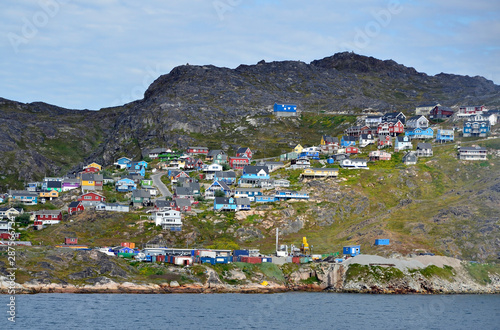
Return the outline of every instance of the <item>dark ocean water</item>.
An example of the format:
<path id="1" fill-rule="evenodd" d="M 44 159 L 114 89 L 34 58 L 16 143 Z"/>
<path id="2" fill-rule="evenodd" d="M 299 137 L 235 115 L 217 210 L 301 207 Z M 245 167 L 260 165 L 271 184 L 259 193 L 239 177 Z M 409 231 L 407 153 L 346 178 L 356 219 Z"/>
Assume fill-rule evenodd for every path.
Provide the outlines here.
<path id="1" fill-rule="evenodd" d="M 285 293 L 281 294 L 164 294 L 146 295 L 124 294 L 43 294 L 16 296 L 16 321 L 15 325 L 7 320 L 7 315 L 9 296 L 5 295 L 0 296 L 0 302 L 3 307 L 0 329 L 16 328 L 21 329 L 239 329 L 453 329 L 500 329 L 500 295 L 382 295 L 315 293 Z"/>

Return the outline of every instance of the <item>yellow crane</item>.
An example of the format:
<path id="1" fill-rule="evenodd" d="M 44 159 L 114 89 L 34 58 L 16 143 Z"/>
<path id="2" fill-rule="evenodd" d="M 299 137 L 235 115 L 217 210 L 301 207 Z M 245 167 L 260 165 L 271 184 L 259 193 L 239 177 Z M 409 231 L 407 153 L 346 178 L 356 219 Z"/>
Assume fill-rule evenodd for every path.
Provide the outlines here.
<path id="1" fill-rule="evenodd" d="M 307 241 L 306 237 L 303 237 L 303 241 L 300 249 L 301 253 L 305 255 L 309 255 L 310 254 L 310 250 L 309 245 Z"/>

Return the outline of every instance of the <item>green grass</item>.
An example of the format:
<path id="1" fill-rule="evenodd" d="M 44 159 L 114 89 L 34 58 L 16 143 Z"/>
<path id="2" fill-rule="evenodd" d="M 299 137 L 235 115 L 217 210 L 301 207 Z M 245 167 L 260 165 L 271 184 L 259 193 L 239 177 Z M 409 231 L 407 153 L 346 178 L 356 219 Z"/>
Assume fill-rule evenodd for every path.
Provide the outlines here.
<path id="1" fill-rule="evenodd" d="M 490 276 L 492 275 L 496 276 L 500 276 L 500 264 L 487 264 L 471 263 L 467 263 L 463 265 L 472 278 L 479 284 L 484 285 L 491 284 L 491 280 Z"/>
<path id="2" fill-rule="evenodd" d="M 392 280 L 396 279 L 400 279 L 404 277 L 404 275 L 402 271 L 394 267 L 390 267 L 374 266 L 355 264 L 350 264 L 346 274 L 346 282 L 362 280 L 360 281 L 374 280 L 378 282 L 386 283 Z"/>
<path id="3" fill-rule="evenodd" d="M 453 268 L 453 267 L 446 265 L 442 268 L 438 267 L 434 265 L 430 265 L 425 268 L 419 270 L 419 271 L 423 276 L 427 278 L 438 277 L 444 279 L 448 281 L 454 281 L 455 272 Z"/>

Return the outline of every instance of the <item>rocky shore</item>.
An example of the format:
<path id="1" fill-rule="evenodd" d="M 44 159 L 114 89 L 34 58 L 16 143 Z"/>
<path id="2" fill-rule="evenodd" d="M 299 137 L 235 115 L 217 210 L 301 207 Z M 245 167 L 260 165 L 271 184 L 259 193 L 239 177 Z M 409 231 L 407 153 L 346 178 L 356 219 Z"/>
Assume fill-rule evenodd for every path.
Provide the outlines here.
<path id="1" fill-rule="evenodd" d="M 349 259 L 342 264 L 318 263 L 299 265 L 288 264 L 283 266 L 269 265 L 268 269 L 253 265 L 226 265 L 219 267 L 200 265 L 189 267 L 180 267 L 160 265 L 141 265 L 149 268 L 140 268 L 138 272 L 143 274 L 152 269 L 158 274 L 165 271 L 164 275 L 150 275 L 155 282 L 148 282 L 145 278 L 131 277 L 130 272 L 116 276 L 117 272 L 112 269 L 120 265 L 110 266 L 110 262 L 106 256 L 107 276 L 92 277 L 94 273 L 89 268 L 85 271 L 70 274 L 68 278 L 76 279 L 73 283 L 51 277 L 47 272 L 44 279 L 40 272 L 32 274 L 33 278 L 23 283 L 12 282 L 10 276 L 0 276 L 0 293 L 9 294 L 13 291 L 17 294 L 56 293 L 127 293 L 148 294 L 171 293 L 273 293 L 301 291 L 389 294 L 484 294 L 500 293 L 500 274 L 486 271 L 487 276 L 482 279 L 473 276 L 467 265 L 457 259 L 438 256 L 426 256 L 411 258 L 388 258 L 364 255 Z M 282 272 L 272 274 L 269 270 Z M 52 265 L 41 265 L 48 268 Z M 82 251 L 76 254 L 81 256 Z"/>

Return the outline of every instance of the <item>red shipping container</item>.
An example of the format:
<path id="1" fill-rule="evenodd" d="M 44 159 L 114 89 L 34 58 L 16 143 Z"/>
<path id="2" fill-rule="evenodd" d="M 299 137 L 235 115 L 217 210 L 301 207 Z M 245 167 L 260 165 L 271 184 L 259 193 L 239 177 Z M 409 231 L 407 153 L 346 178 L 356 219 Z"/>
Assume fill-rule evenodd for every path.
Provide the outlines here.
<path id="1" fill-rule="evenodd" d="M 300 264 L 300 257 L 292 257 L 292 262 L 298 264 Z"/>
<path id="2" fill-rule="evenodd" d="M 262 258 L 258 257 L 248 257 L 247 256 L 248 260 L 247 262 L 253 264 L 257 264 L 262 263 Z"/>
<path id="3" fill-rule="evenodd" d="M 123 247 L 131 247 L 128 245 L 131 245 L 127 242 L 122 242 L 121 245 Z"/>

